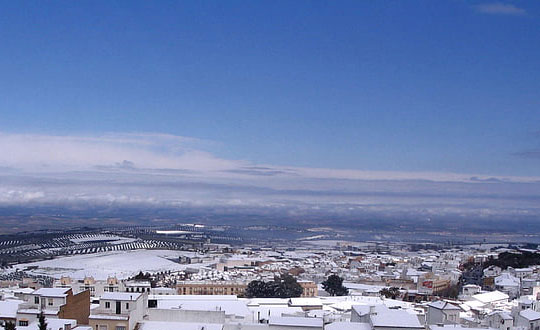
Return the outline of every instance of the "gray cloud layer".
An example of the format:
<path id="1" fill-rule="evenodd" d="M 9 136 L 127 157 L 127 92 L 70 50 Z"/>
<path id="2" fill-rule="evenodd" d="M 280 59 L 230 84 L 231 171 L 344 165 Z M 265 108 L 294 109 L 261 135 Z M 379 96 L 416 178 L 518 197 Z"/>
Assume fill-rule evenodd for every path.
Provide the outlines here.
<path id="1" fill-rule="evenodd" d="M 357 216 L 374 215 L 396 215 L 482 217 L 538 217 L 540 213 L 540 179 L 535 177 L 501 177 L 464 174 L 429 172 L 387 172 L 286 167 L 254 164 L 244 161 L 223 159 L 203 150 L 211 142 L 188 138 L 157 134 L 110 134 L 102 136 L 61 136 L 0 134 L 0 206 L 62 205 L 122 207 L 141 206 L 182 208 L 247 207 L 257 210 L 277 209 L 309 214 L 316 212 Z"/>

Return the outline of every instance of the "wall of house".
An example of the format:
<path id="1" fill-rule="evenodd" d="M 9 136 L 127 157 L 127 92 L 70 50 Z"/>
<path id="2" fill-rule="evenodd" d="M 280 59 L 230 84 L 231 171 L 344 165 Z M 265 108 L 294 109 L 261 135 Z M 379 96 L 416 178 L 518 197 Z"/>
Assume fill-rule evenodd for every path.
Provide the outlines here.
<path id="1" fill-rule="evenodd" d="M 428 307 L 427 314 L 427 324 L 432 325 L 436 324 L 443 323 L 444 319 L 444 315 L 442 311 L 442 310 L 436 308 L 430 307 Z"/>
<path id="2" fill-rule="evenodd" d="M 129 328 L 130 330 L 134 329 L 137 323 L 143 320 L 144 316 L 146 315 L 147 303 L 147 296 L 145 295 L 141 295 L 138 300 L 130 302 L 129 324 Z M 124 304 L 125 306 L 125 302 L 123 302 Z"/>
<path id="3" fill-rule="evenodd" d="M 134 330 L 134 328 L 130 328 L 128 323 L 127 321 L 113 320 L 108 320 L 104 319 L 104 320 L 100 319 L 96 320 L 97 319 L 91 319 L 89 320 L 89 324 L 94 330 L 96 329 L 100 329 L 96 326 L 101 325 L 105 325 L 107 326 L 107 330 L 116 330 L 117 325 L 118 326 L 122 326 L 126 327 L 127 330 Z"/>
<path id="4" fill-rule="evenodd" d="M 513 325 L 513 320 L 504 320 L 500 315 L 496 314 L 489 318 L 488 322 L 488 326 L 492 328 L 502 330 L 506 330 L 512 327 Z"/>
<path id="5" fill-rule="evenodd" d="M 400 327 L 373 327 L 374 330 L 422 330 L 425 328 L 418 328 Z"/>
<path id="6" fill-rule="evenodd" d="M 534 329 L 536 330 L 536 327 L 540 327 L 540 320 L 530 321 L 520 315 L 518 315 L 516 319 L 516 326 L 522 326 L 527 328 L 528 329 Z"/>
<path id="7" fill-rule="evenodd" d="M 60 308 L 59 318 L 72 319 L 76 320 L 78 325 L 79 324 L 85 325 L 89 324 L 90 306 L 90 291 L 86 290 L 75 295 L 68 295 L 66 298 L 66 304 Z"/>
<path id="8" fill-rule="evenodd" d="M 198 311 L 190 310 L 168 309 L 161 309 L 150 308 L 148 311 L 148 321 L 187 322 L 214 323 L 223 324 L 225 321 L 225 311 Z"/>

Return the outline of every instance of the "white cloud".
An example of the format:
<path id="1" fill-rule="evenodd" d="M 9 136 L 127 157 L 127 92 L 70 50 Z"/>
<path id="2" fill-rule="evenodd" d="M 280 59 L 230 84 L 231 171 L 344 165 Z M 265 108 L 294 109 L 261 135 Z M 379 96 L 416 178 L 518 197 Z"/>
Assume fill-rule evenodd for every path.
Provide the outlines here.
<path id="1" fill-rule="evenodd" d="M 506 4 L 498 2 L 496 3 L 488 3 L 475 6 L 476 10 L 482 13 L 488 14 L 503 15 L 526 15 L 526 10 L 518 7 L 512 4 Z"/>
<path id="2" fill-rule="evenodd" d="M 127 162 L 138 168 L 161 168 L 195 170 L 215 170 L 235 168 L 241 163 L 217 158 L 206 152 L 194 149 L 192 145 L 197 144 L 198 140 L 190 138 L 160 134 L 109 134 L 101 136 L 64 136 L 13 134 L 0 134 L 0 151 L 3 155 L 0 159 L 0 166 L 37 171 L 63 171 L 76 169 L 80 170 L 98 166 L 110 166 Z"/>
<path id="3" fill-rule="evenodd" d="M 217 157 L 203 148 L 214 143 L 193 138 L 163 134 L 147 133 L 113 133 L 96 136 L 66 136 L 0 133 L 0 166 L 30 172 L 47 172 L 86 171 L 98 168 L 105 169 L 127 170 L 136 169 L 142 174 L 173 174 L 179 171 L 189 172 L 193 176 L 206 176 L 224 178 L 248 178 L 252 180 L 264 181 L 271 177 L 282 177 L 357 180 L 419 180 L 465 182 L 477 182 L 488 178 L 502 181 L 525 182 L 540 180 L 534 177 L 488 177 L 476 174 L 463 174 L 439 172 L 407 172 L 351 170 L 341 169 L 288 167 L 254 164 L 240 160 L 230 160 Z"/>
<path id="4" fill-rule="evenodd" d="M 538 203 L 540 199 L 540 177 L 504 177 L 432 172 L 397 172 L 288 167 L 254 164 L 245 161 L 223 159 L 203 150 L 210 142 L 177 136 L 156 134 L 108 134 L 101 136 L 64 136 L 9 134 L 0 134 L 0 205 L 75 205 L 79 207 L 98 205 L 121 207 L 129 206 L 184 207 L 254 208 L 266 212 L 267 208 L 288 209 L 295 214 L 306 212 L 334 212 L 339 215 L 390 214 L 396 216 L 414 214 L 465 215 L 474 214 L 480 216 L 489 211 L 498 214 L 540 214 Z"/>

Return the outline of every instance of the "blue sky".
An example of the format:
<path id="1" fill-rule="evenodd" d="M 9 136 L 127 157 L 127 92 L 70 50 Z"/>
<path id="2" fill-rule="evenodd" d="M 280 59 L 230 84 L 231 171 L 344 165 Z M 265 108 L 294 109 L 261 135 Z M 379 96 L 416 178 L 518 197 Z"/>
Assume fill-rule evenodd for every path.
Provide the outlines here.
<path id="1" fill-rule="evenodd" d="M 18 2 L 4 1 L 1 5 L 0 32 L 0 72 L 0 129 L 4 132 L 64 135 L 118 132 L 157 132 L 215 141 L 219 144 L 210 150 L 222 157 L 291 166 L 343 168 L 367 170 L 470 172 L 493 175 L 540 175 L 540 160 L 519 156 L 515 153 L 538 150 L 540 143 L 540 78 L 540 4 L 535 1 L 490 2 L 450 1 L 166 1 L 155 2 L 95 1 Z"/>
<path id="2" fill-rule="evenodd" d="M 473 210 L 478 215 L 499 207 L 504 215 L 526 212 L 539 215 L 540 181 L 540 1 L 305 1 L 0 1 L 0 178 L 0 203 L 35 201 L 46 202 L 68 199 L 77 194 L 82 199 L 191 202 L 275 204 L 301 200 L 312 205 L 343 202 L 335 193 L 351 192 L 348 202 L 371 208 L 375 205 L 438 212 Z M 162 188 L 163 175 L 172 180 L 201 184 L 199 199 L 188 194 L 182 188 Z M 113 186 L 118 174 L 133 187 Z M 224 197 L 221 185 L 232 189 Z M 65 179 L 63 192 L 55 185 Z M 426 195 L 436 195 L 434 202 L 426 201 Z M 315 190 L 327 199 L 313 198 Z M 144 190 L 151 181 L 158 186 Z"/>

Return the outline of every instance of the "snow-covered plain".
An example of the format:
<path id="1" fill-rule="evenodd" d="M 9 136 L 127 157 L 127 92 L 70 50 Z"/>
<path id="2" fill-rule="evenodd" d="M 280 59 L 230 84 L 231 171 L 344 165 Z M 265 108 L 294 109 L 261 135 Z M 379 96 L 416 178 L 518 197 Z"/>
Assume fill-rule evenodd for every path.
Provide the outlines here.
<path id="1" fill-rule="evenodd" d="M 198 268 L 208 264 L 179 264 L 168 259 L 176 259 L 183 255 L 192 256 L 193 253 L 181 251 L 163 250 L 137 250 L 133 251 L 115 251 L 99 253 L 56 258 L 51 260 L 42 261 L 16 265 L 13 270 L 22 270 L 33 266 L 38 268 L 27 270 L 28 273 L 36 275 L 45 275 L 57 278 L 64 276 L 69 276 L 75 279 L 82 279 L 86 276 L 92 276 L 96 279 L 105 279 L 109 276 L 115 276 L 120 279 L 124 279 L 137 274 L 141 271 L 146 272 L 177 271 L 183 270 L 187 268 Z"/>

